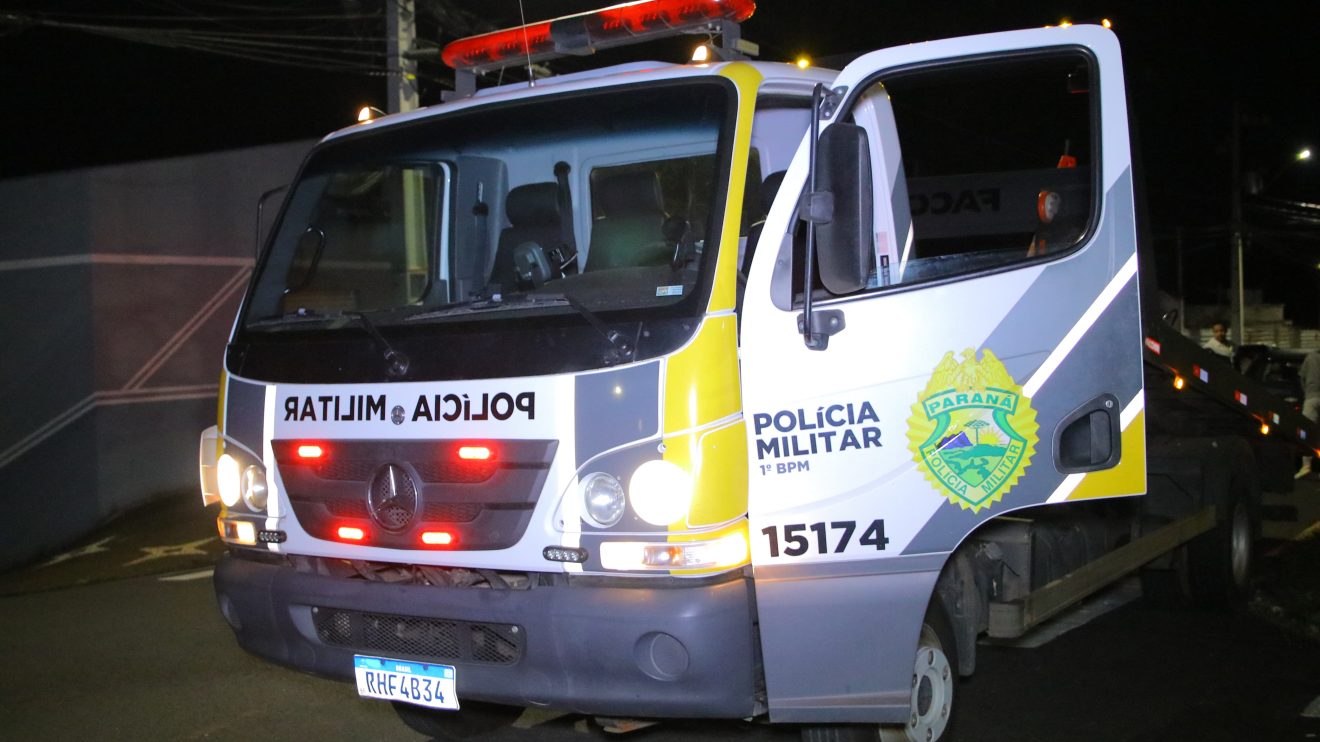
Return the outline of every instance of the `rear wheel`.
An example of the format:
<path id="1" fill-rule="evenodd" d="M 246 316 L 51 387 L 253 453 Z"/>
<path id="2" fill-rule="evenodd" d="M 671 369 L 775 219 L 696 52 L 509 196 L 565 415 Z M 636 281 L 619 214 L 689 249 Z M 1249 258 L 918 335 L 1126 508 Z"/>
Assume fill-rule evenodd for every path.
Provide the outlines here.
<path id="1" fill-rule="evenodd" d="M 401 721 L 414 731 L 437 740 L 451 741 L 476 739 L 511 725 L 521 714 L 522 708 L 479 702 L 464 702 L 460 711 L 448 711 L 426 708 L 410 704 L 394 702 L 394 709 Z"/>
<path id="2" fill-rule="evenodd" d="M 1214 529 L 1200 536 L 1188 545 L 1188 584 L 1192 601 L 1197 605 L 1222 608 L 1235 606 L 1245 600 L 1249 592 L 1254 563 L 1254 543 L 1257 530 L 1257 520 L 1250 494 L 1235 482 L 1229 502 Z"/>
<path id="3" fill-rule="evenodd" d="M 1196 501 L 1180 512 L 1190 514 L 1192 507 L 1216 506 L 1216 522 L 1213 528 L 1174 550 L 1162 568 L 1145 568 L 1141 573 L 1143 593 L 1153 604 L 1170 607 L 1232 608 L 1244 601 L 1249 594 L 1254 564 L 1254 544 L 1258 531 L 1259 516 L 1255 458 L 1249 445 L 1239 438 L 1206 439 L 1199 458 L 1200 490 L 1193 492 Z"/>

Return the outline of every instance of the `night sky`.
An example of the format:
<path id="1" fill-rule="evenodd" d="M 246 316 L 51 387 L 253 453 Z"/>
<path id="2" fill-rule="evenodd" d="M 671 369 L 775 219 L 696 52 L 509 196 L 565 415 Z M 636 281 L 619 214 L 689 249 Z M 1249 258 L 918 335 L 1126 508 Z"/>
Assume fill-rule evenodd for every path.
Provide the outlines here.
<path id="1" fill-rule="evenodd" d="M 1203 269 L 1194 271 L 1188 297 L 1212 302 L 1216 285 L 1226 285 L 1232 110 L 1236 99 L 1243 113 L 1242 169 L 1257 172 L 1268 187 L 1259 197 L 1247 197 L 1247 218 L 1258 224 L 1256 282 L 1287 292 L 1308 326 L 1320 321 L 1314 297 L 1320 284 L 1320 207 L 1304 208 L 1296 203 L 1320 204 L 1320 162 L 1289 164 L 1294 153 L 1305 145 L 1320 146 L 1320 2 L 1194 2 L 1189 0 L 1132 2 L 891 1 L 847 2 L 760 0 L 756 15 L 744 24 L 743 36 L 761 44 L 763 60 L 788 60 L 803 52 L 817 59 L 934 38 L 1046 25 L 1067 18 L 1076 22 L 1111 18 L 1124 49 L 1130 96 L 1142 146 L 1154 231 L 1162 246 L 1182 227 L 1185 247 Z M 262 5 L 253 0 L 0 0 L 0 58 L 0 99 L 7 119 L 0 142 L 0 178 L 315 137 L 350 123 L 357 108 L 367 102 L 384 108 L 386 79 L 357 72 L 276 65 L 114 39 L 75 30 L 14 22 L 14 13 L 65 21 L 91 20 L 104 26 L 172 25 L 135 19 L 144 16 L 225 17 L 216 28 L 269 28 L 293 35 L 342 37 L 345 60 L 368 60 L 366 49 L 384 50 L 380 0 L 297 0 Z M 453 39 L 453 29 L 517 24 L 517 0 L 452 0 L 443 21 L 419 0 L 420 35 L 442 44 Z M 523 0 L 529 22 L 588 9 L 604 2 Z M 653 44 L 630 57 L 681 61 L 694 39 Z M 436 103 L 449 73 L 439 65 L 423 65 L 423 104 Z M 339 22 L 280 20 L 280 14 L 354 15 Z M 1294 284 L 1299 271 L 1315 274 L 1287 288 L 1272 278 L 1276 263 Z M 582 67 L 583 59 L 550 64 L 561 71 Z M 272 21 L 234 21 L 245 16 Z"/>

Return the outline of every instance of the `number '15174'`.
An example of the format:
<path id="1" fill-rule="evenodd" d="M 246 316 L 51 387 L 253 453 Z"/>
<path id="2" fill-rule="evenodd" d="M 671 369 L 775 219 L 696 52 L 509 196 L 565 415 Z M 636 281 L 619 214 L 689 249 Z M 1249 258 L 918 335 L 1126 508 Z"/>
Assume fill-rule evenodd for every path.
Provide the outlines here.
<path id="1" fill-rule="evenodd" d="M 781 555 L 794 557 L 813 552 L 819 554 L 844 552 L 857 530 L 857 523 L 853 521 L 833 521 L 826 523 L 772 525 L 760 530 L 768 539 L 770 557 L 775 558 Z M 885 535 L 884 519 L 876 519 L 860 534 L 855 543 L 860 546 L 868 546 L 878 550 L 884 550 L 890 541 Z"/>

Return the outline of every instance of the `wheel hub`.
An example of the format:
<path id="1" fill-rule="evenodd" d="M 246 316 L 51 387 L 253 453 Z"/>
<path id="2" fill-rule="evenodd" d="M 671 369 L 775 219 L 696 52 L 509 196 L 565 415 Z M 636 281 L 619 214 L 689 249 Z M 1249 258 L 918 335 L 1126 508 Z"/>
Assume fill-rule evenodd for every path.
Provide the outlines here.
<path id="1" fill-rule="evenodd" d="M 953 697 L 954 674 L 945 653 L 937 646 L 931 646 L 923 635 L 923 642 L 918 652 L 914 669 L 911 704 L 912 712 L 905 730 L 910 742 L 932 742 L 941 738 L 948 723 Z"/>
<path id="2" fill-rule="evenodd" d="M 1250 518 L 1246 508 L 1240 504 L 1234 509 L 1230 537 L 1230 553 L 1232 576 L 1235 587 L 1246 589 L 1250 576 L 1250 564 L 1252 539 Z"/>

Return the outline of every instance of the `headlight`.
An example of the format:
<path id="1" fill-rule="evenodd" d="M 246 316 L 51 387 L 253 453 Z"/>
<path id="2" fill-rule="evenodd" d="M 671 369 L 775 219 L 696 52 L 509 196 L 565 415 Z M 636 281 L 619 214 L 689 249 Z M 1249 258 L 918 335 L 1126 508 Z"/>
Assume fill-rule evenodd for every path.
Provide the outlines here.
<path id="1" fill-rule="evenodd" d="M 619 522 L 625 510 L 625 496 L 622 486 L 615 477 L 606 473 L 597 472 L 589 475 L 581 481 L 580 488 L 582 492 L 585 514 L 589 523 L 600 528 L 608 528 Z"/>
<path id="2" fill-rule="evenodd" d="M 242 496 L 248 507 L 255 511 L 262 511 L 266 508 L 268 491 L 265 474 L 261 467 L 253 465 L 248 467 L 243 473 Z"/>
<path id="3" fill-rule="evenodd" d="M 644 463 L 634 472 L 629 483 L 629 494 L 632 507 L 636 515 L 652 525 L 666 526 L 686 517 L 692 494 L 692 484 L 689 474 L 676 464 L 662 460 L 652 460 Z"/>
<path id="4" fill-rule="evenodd" d="M 220 498 L 225 507 L 233 507 L 239 502 L 241 495 L 241 471 L 239 462 L 232 456 L 226 453 L 221 455 L 217 462 L 217 479 Z"/>

